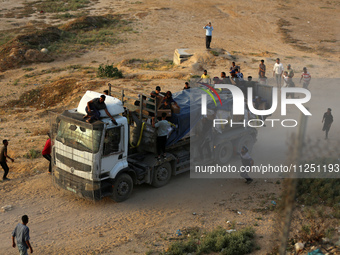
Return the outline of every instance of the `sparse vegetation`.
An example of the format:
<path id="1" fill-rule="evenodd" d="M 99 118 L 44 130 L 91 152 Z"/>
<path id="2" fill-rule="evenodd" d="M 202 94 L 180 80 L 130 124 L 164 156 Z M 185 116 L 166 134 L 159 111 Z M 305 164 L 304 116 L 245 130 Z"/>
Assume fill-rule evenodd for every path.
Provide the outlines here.
<path id="1" fill-rule="evenodd" d="M 33 149 L 30 149 L 25 156 L 27 159 L 34 159 L 39 157 L 41 152 L 37 150 Z"/>
<path id="2" fill-rule="evenodd" d="M 301 179 L 298 181 L 297 196 L 298 201 L 299 201 L 305 205 L 311 206 L 317 204 L 322 204 L 328 206 L 333 206 L 340 203 L 340 179 Z"/>
<path id="3" fill-rule="evenodd" d="M 29 67 L 27 68 L 23 68 L 24 71 L 33 71 L 35 69 L 33 68 Z"/>
<path id="4" fill-rule="evenodd" d="M 251 253 L 255 247 L 255 243 L 254 239 L 255 235 L 255 231 L 251 228 L 245 228 L 241 230 L 235 232 L 229 233 L 221 227 L 220 227 L 210 232 L 202 233 L 198 229 L 193 229 L 189 234 L 190 237 L 184 240 L 178 241 L 170 245 L 167 251 L 162 254 L 171 255 L 178 255 L 190 253 L 201 254 L 209 254 L 213 252 L 219 252 L 220 254 L 227 255 L 239 254 L 239 255 Z"/>
<path id="5" fill-rule="evenodd" d="M 11 40 L 15 37 L 15 34 L 12 32 L 6 32 L 8 31 L 0 33 L 0 46 L 1 46 L 5 44 Z"/>
<path id="6" fill-rule="evenodd" d="M 47 0 L 43 1 L 38 1 L 33 3 L 33 5 L 37 10 L 45 12 L 54 13 L 62 12 L 75 11 L 79 10 L 79 9 L 87 7 L 90 2 L 89 0 Z"/>
<path id="7" fill-rule="evenodd" d="M 25 34 L 20 34 L 13 39 L 15 33 L 7 33 L 0 37 L 0 46 L 2 46 L 0 50 L 0 59 L 5 59 L 0 66 L 1 71 L 18 67 L 24 64 L 29 64 L 33 62 L 48 62 L 61 55 L 67 54 L 67 57 L 78 57 L 85 53 L 93 46 L 98 45 L 111 46 L 125 41 L 119 36 L 125 32 L 131 32 L 134 30 L 128 25 L 132 22 L 124 20 L 118 15 L 107 15 L 103 16 L 84 16 L 63 25 L 59 28 L 53 27 L 30 28 Z M 38 50 L 36 54 L 38 54 L 41 48 L 46 48 L 50 51 L 48 57 L 33 59 L 22 58 L 21 55 L 31 49 Z M 9 54 L 13 54 L 13 49 L 16 49 L 15 54 L 16 58 L 8 58 Z"/>
<path id="8" fill-rule="evenodd" d="M 301 178 L 297 180 L 296 202 L 297 208 L 294 213 L 293 220 L 293 227 L 298 230 L 295 235 L 291 236 L 291 241 L 292 245 L 298 241 L 307 242 L 320 242 L 323 237 L 327 237 L 331 238 L 334 233 L 334 229 L 332 226 L 340 217 L 340 179 L 330 178 L 315 178 L 320 174 L 324 177 L 328 177 L 325 173 L 319 173 L 312 173 L 312 178 L 308 178 L 308 176 L 303 176 L 306 178 Z M 310 162 L 302 162 L 302 164 L 329 165 L 340 164 L 336 158 L 317 158 Z M 282 185 L 286 187 L 289 180 L 285 180 Z M 283 196 L 285 196 L 287 191 L 284 191 Z"/>
<path id="9" fill-rule="evenodd" d="M 27 91 L 20 95 L 19 99 L 10 101 L 2 106 L 6 108 L 11 107 L 33 107 L 37 109 L 45 109 L 49 107 L 53 107 L 63 102 L 67 104 L 71 103 L 74 97 L 79 91 L 83 91 L 90 90 L 96 87 L 101 86 L 105 83 L 101 81 L 90 81 L 85 84 L 81 83 L 76 79 L 60 79 L 52 83 L 46 85 L 40 86 L 31 90 Z"/>
<path id="10" fill-rule="evenodd" d="M 132 67 L 140 69 L 149 70 L 163 70 L 161 71 L 172 69 L 174 65 L 172 60 L 161 59 L 154 59 L 150 60 L 138 59 L 133 58 L 133 59 L 122 60 L 121 65 L 125 66 Z"/>
<path id="11" fill-rule="evenodd" d="M 14 80 L 13 84 L 14 86 L 18 85 L 19 79 L 15 79 L 17 80 Z"/>
<path id="12" fill-rule="evenodd" d="M 120 43 L 124 41 L 119 35 L 124 32 L 131 32 L 133 29 L 129 26 L 130 22 L 122 19 L 118 16 L 106 15 L 105 17 L 99 16 L 86 17 L 81 17 L 61 27 L 62 31 L 61 35 L 61 39 L 57 42 L 51 44 L 48 48 L 51 52 L 54 52 L 58 54 L 71 53 L 75 54 L 84 52 L 89 46 L 100 45 L 112 45 Z"/>
<path id="13" fill-rule="evenodd" d="M 62 19 L 62 20 L 75 18 L 77 16 L 72 14 L 71 14 L 67 12 L 66 13 L 60 14 L 55 15 L 54 18 L 57 19 Z"/>
<path id="14" fill-rule="evenodd" d="M 109 65 L 104 65 L 106 66 L 100 65 L 97 71 L 97 76 L 100 77 L 118 78 L 123 78 L 123 76 L 122 72 L 118 70 L 118 68 L 113 66 L 113 64 Z"/>
<path id="15" fill-rule="evenodd" d="M 214 56 L 219 56 L 219 52 L 211 50 L 210 53 L 211 54 Z"/>

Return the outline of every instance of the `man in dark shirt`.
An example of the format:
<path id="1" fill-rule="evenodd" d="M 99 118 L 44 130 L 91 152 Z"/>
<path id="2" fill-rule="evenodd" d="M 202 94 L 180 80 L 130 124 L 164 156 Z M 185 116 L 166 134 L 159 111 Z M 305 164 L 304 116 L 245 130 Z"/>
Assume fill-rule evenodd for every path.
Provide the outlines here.
<path id="1" fill-rule="evenodd" d="M 159 109 L 171 109 L 171 106 L 172 104 L 176 106 L 177 108 L 178 106 L 174 99 L 173 99 L 171 91 L 167 91 L 165 96 L 162 102 L 162 104 Z"/>
<path id="2" fill-rule="evenodd" d="M 331 113 L 331 108 L 328 108 L 327 112 L 323 115 L 322 123 L 324 123 L 323 128 L 322 130 L 326 132 L 325 137 L 325 139 L 328 139 L 328 133 L 330 129 L 331 125 L 333 121 L 333 117 Z"/>
<path id="3" fill-rule="evenodd" d="M 2 149 L 1 148 L 0 159 L 0 163 L 2 167 L 4 170 L 3 181 L 7 181 L 11 179 L 7 178 L 7 175 L 9 171 L 9 168 L 7 164 L 7 158 L 14 162 L 14 159 L 9 157 L 7 153 L 8 140 L 4 139 L 6 140 L 3 140 L 3 145 L 4 145 Z"/>
<path id="4" fill-rule="evenodd" d="M 236 68 L 235 71 L 236 78 L 240 81 L 241 81 L 245 80 L 243 78 L 243 73 L 239 72 L 239 69 Z"/>
<path id="5" fill-rule="evenodd" d="M 182 89 L 184 90 L 192 88 L 190 87 L 188 82 L 185 82 L 185 87 Z"/>
<path id="6" fill-rule="evenodd" d="M 265 75 L 266 71 L 266 67 L 264 63 L 264 60 L 261 60 L 261 63 L 259 65 L 259 78 L 266 78 Z"/>
<path id="7" fill-rule="evenodd" d="M 244 169 L 249 169 L 254 165 L 254 161 L 251 157 L 246 146 L 243 146 L 240 153 L 239 153 L 242 163 L 242 165 L 246 168 Z M 242 172 L 240 173 L 241 177 L 242 177 L 246 179 L 246 184 L 250 184 L 253 180 L 254 179 L 250 178 L 247 172 Z"/>
<path id="8" fill-rule="evenodd" d="M 100 118 L 100 110 L 105 110 L 106 114 L 111 118 L 113 123 L 116 125 L 118 125 L 116 121 L 111 115 L 107 109 L 105 102 L 106 95 L 101 95 L 100 98 L 95 98 L 87 102 L 87 105 L 85 109 L 87 115 L 84 116 L 84 119 L 90 117 L 90 118 L 85 121 L 89 123 L 90 123 L 94 120 L 99 120 Z"/>
<path id="9" fill-rule="evenodd" d="M 25 215 L 23 216 L 22 217 L 22 223 L 18 223 L 13 232 L 12 233 L 12 247 L 14 248 L 17 246 L 18 246 L 19 251 L 20 255 L 27 255 L 27 248 L 31 249 L 30 250 L 30 253 L 33 253 L 33 250 L 29 241 L 30 240 L 29 233 L 29 228 L 26 226 L 28 222 L 28 217 L 29 216 Z M 15 239 L 15 237 L 17 241 L 17 245 L 16 246 Z"/>

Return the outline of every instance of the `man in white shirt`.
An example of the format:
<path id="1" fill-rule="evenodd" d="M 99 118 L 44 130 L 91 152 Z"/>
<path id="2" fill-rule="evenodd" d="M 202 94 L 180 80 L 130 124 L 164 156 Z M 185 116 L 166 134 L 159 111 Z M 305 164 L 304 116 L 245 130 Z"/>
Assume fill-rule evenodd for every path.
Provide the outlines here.
<path id="1" fill-rule="evenodd" d="M 166 119 L 167 114 L 164 111 L 162 114 L 162 120 L 156 123 L 155 121 L 155 117 L 152 118 L 152 126 L 155 128 L 157 128 L 157 155 L 158 153 L 157 159 L 160 160 L 161 158 L 161 154 L 163 151 L 163 158 L 166 159 L 166 153 L 165 149 L 167 140 L 168 131 L 171 126 L 169 122 Z"/>
<path id="2" fill-rule="evenodd" d="M 309 84 L 311 80 L 311 76 L 309 72 L 308 72 L 306 67 L 304 67 L 303 70 L 303 72 L 300 79 L 300 84 L 302 80 L 303 82 L 303 88 L 304 88 L 308 89 Z"/>
<path id="3" fill-rule="evenodd" d="M 211 22 L 210 22 L 205 26 L 202 28 L 206 30 L 206 48 L 209 49 L 210 49 L 210 45 L 212 38 L 212 34 L 213 28 L 211 24 Z"/>
<path id="4" fill-rule="evenodd" d="M 281 62 L 280 64 L 280 60 L 281 59 L 277 58 L 273 68 L 273 77 L 277 78 L 276 79 L 276 81 L 277 87 L 281 88 L 281 79 L 284 69 L 283 65 L 282 64 Z"/>

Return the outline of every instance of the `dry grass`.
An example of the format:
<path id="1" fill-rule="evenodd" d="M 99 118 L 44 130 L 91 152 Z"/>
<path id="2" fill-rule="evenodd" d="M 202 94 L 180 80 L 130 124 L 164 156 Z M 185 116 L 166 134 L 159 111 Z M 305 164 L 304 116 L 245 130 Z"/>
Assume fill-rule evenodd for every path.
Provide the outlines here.
<path id="1" fill-rule="evenodd" d="M 286 43 L 290 44 L 294 47 L 302 51 L 309 52 L 314 52 L 314 49 L 311 48 L 302 44 L 304 43 L 297 39 L 292 37 L 291 34 L 292 30 L 288 29 L 287 27 L 291 26 L 291 23 L 288 21 L 281 18 L 280 18 L 277 23 L 279 31 L 282 34 L 282 38 L 285 44 Z"/>
<path id="2" fill-rule="evenodd" d="M 99 45 L 114 45 L 125 41 L 119 36 L 123 33 L 132 31 L 129 21 L 124 20 L 118 15 L 106 15 L 104 16 L 89 16 L 81 17 L 64 25 L 59 28 L 55 27 L 45 27 L 41 30 L 33 25 L 28 27 L 28 29 L 16 29 L 15 32 L 6 31 L 0 41 L 0 59 L 2 59 L 0 66 L 0 71 L 16 68 L 26 64 L 30 64 L 31 60 L 26 58 L 25 54 L 28 50 L 33 49 L 39 50 L 46 47 L 49 51 L 48 57 L 51 61 L 56 58 L 67 56 L 67 58 L 76 57 L 88 51 L 92 46 Z M 20 34 L 13 38 L 14 35 Z M 44 60 L 35 60 L 40 61 L 44 62 Z"/>
<path id="3" fill-rule="evenodd" d="M 73 103 L 74 99 L 78 100 L 77 96 L 79 93 L 83 93 L 87 90 L 95 89 L 95 88 L 103 86 L 106 82 L 98 81 L 94 81 L 90 82 L 82 83 L 78 80 L 73 78 L 67 79 L 61 79 L 50 84 L 42 86 L 38 88 L 30 90 L 22 94 L 18 100 L 13 100 L 4 105 L 5 108 L 12 107 L 31 107 L 35 108 L 39 110 L 48 108 L 55 107 L 61 104 L 66 105 Z"/>
<path id="4" fill-rule="evenodd" d="M 123 66 L 135 69 L 149 70 L 162 71 L 170 70 L 174 68 L 173 62 L 171 60 L 159 59 L 146 60 L 142 59 L 128 59 L 121 61 L 121 62 L 119 66 Z"/>

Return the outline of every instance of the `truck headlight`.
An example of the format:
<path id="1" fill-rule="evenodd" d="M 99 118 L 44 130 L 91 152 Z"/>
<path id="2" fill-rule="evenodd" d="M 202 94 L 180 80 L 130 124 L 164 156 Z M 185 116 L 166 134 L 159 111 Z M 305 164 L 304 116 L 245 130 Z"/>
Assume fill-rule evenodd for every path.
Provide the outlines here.
<path id="1" fill-rule="evenodd" d="M 85 191 L 92 191 L 100 189 L 100 184 L 90 183 L 86 183 L 85 186 Z"/>

